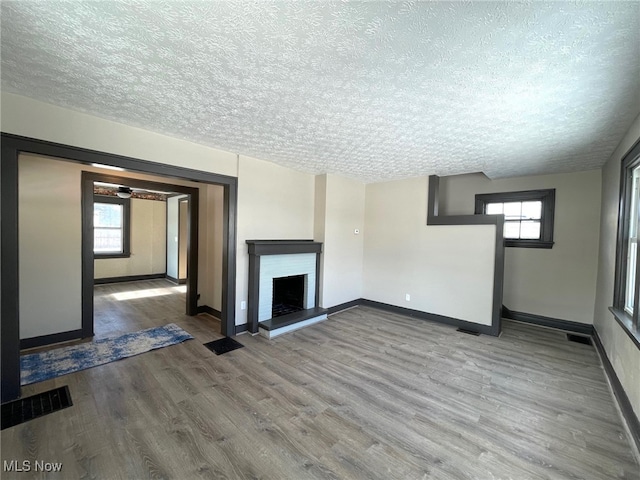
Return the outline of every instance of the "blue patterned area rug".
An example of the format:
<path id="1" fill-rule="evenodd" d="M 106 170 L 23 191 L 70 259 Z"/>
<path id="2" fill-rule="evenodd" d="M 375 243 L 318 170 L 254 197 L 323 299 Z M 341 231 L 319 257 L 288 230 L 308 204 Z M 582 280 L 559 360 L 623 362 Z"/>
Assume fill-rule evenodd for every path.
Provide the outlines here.
<path id="1" fill-rule="evenodd" d="M 174 324 L 169 324 L 162 327 L 156 327 L 112 337 L 96 339 L 92 342 L 21 356 L 21 384 L 25 385 L 38 382 L 112 362 L 118 360 L 179 343 L 193 338 L 190 334 Z"/>

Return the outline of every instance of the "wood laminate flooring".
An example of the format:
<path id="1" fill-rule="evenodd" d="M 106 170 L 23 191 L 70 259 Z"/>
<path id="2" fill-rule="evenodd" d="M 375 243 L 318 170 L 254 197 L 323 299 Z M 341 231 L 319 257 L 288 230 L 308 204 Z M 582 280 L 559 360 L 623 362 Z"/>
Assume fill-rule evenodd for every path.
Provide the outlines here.
<path id="1" fill-rule="evenodd" d="M 335 314 L 326 321 L 270 341 L 258 336 L 242 335 L 236 338 L 246 347 L 218 357 L 201 344 L 220 337 L 211 318 L 186 318 L 182 310 L 163 316 L 191 333 L 197 339 L 24 388 L 25 395 L 68 384 L 75 406 L 1 432 L 2 460 L 63 462 L 61 474 L 4 473 L 1 478 L 126 479 L 161 478 L 191 479 L 236 478 L 300 479 L 315 478 L 342 479 L 640 479 L 640 466 L 636 462 L 594 347 L 570 342 L 562 332 L 506 321 L 501 338 L 460 334 L 454 328 L 363 307 Z M 147 312 L 149 306 L 137 305 L 137 312 Z M 146 302 L 160 301 L 160 297 L 146 297 Z"/>
<path id="2" fill-rule="evenodd" d="M 200 315 L 192 318 L 185 315 L 186 307 L 186 285 L 177 285 L 164 279 L 96 285 L 94 289 L 94 334 L 98 337 L 129 332 L 174 323 L 180 326 L 205 323 L 207 329 L 212 329 L 217 332 L 221 331 L 220 321 L 209 315 Z"/>

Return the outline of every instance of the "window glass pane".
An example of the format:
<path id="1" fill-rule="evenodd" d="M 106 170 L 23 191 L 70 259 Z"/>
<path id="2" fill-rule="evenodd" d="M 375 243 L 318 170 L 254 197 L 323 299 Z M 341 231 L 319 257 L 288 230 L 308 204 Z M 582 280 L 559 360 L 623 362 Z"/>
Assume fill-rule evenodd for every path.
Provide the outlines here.
<path id="1" fill-rule="evenodd" d="M 631 202 L 629 222 L 629 237 L 633 238 L 637 237 L 638 221 L 638 198 L 639 194 L 638 189 L 639 185 L 638 179 L 640 172 L 640 167 L 633 170 L 633 177 L 631 193 Z"/>
<path id="2" fill-rule="evenodd" d="M 94 203 L 94 227 L 122 227 L 122 205 L 114 204 Z"/>
<path id="3" fill-rule="evenodd" d="M 637 241 L 630 241 L 628 245 L 628 256 L 626 278 L 625 307 L 628 313 L 633 314 L 635 287 L 635 276 L 637 257 Z"/>
<path id="4" fill-rule="evenodd" d="M 117 229 L 107 228 L 94 228 L 94 252 L 99 253 L 122 253 L 123 249 L 122 240 L 122 230 L 118 228 Z"/>
<path id="5" fill-rule="evenodd" d="M 502 214 L 503 212 L 503 204 L 501 203 L 490 203 L 486 205 L 486 214 Z"/>
<path id="6" fill-rule="evenodd" d="M 521 221 L 520 239 L 540 239 L 541 225 L 539 221 Z"/>
<path id="7" fill-rule="evenodd" d="M 630 214 L 629 221 L 629 235 L 627 241 L 628 248 L 626 270 L 625 295 L 625 303 L 624 308 L 629 314 L 633 315 L 634 306 L 636 265 L 637 261 L 638 216 L 639 188 L 640 167 L 636 167 L 632 173 L 631 193 L 630 197 L 631 203 L 629 210 Z"/>
<path id="8" fill-rule="evenodd" d="M 522 202 L 510 202 L 508 203 L 504 203 L 504 212 L 506 220 L 518 220 L 521 218 Z"/>
<path id="9" fill-rule="evenodd" d="M 504 238 L 509 238 L 516 239 L 520 237 L 520 224 L 519 220 L 514 222 L 505 222 L 504 227 Z"/>
<path id="10" fill-rule="evenodd" d="M 529 201 L 527 202 L 522 202 L 522 214 L 524 219 L 540 219 L 542 210 L 542 201 Z"/>

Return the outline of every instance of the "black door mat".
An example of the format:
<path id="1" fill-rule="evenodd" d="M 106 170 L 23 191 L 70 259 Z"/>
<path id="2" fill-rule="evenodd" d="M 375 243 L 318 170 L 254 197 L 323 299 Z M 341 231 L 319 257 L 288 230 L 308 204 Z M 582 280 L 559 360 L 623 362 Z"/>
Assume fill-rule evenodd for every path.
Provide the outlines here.
<path id="1" fill-rule="evenodd" d="M 64 409 L 73 405 L 68 386 L 64 386 L 49 391 L 3 404 L 1 407 L 1 430 L 15 426 L 30 420 Z"/>
<path id="2" fill-rule="evenodd" d="M 462 333 L 471 334 L 469 335 L 479 336 L 480 334 L 481 333 L 476 331 L 460 328 L 458 328 L 457 331 Z"/>
<path id="3" fill-rule="evenodd" d="M 568 340 L 574 342 L 583 344 L 588 345 L 592 345 L 592 342 L 590 337 L 577 335 L 569 334 L 567 334 L 567 336 Z"/>
<path id="4" fill-rule="evenodd" d="M 203 345 L 218 355 L 220 355 L 243 347 L 245 346 L 230 337 L 227 337 L 207 343 Z"/>

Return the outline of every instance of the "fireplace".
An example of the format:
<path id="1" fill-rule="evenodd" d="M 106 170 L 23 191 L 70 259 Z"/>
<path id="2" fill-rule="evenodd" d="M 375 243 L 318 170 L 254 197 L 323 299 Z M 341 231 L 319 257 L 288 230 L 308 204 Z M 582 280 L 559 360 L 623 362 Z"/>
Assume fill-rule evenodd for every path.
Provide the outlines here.
<path id="1" fill-rule="evenodd" d="M 273 318 L 304 310 L 305 290 L 305 275 L 286 276 L 273 279 L 272 319 Z"/>
<path id="2" fill-rule="evenodd" d="M 326 319 L 327 310 L 319 306 L 319 267 L 322 244 L 311 240 L 248 240 L 249 266 L 248 315 L 248 330 L 252 333 L 260 333 L 270 338 L 311 324 Z"/>

